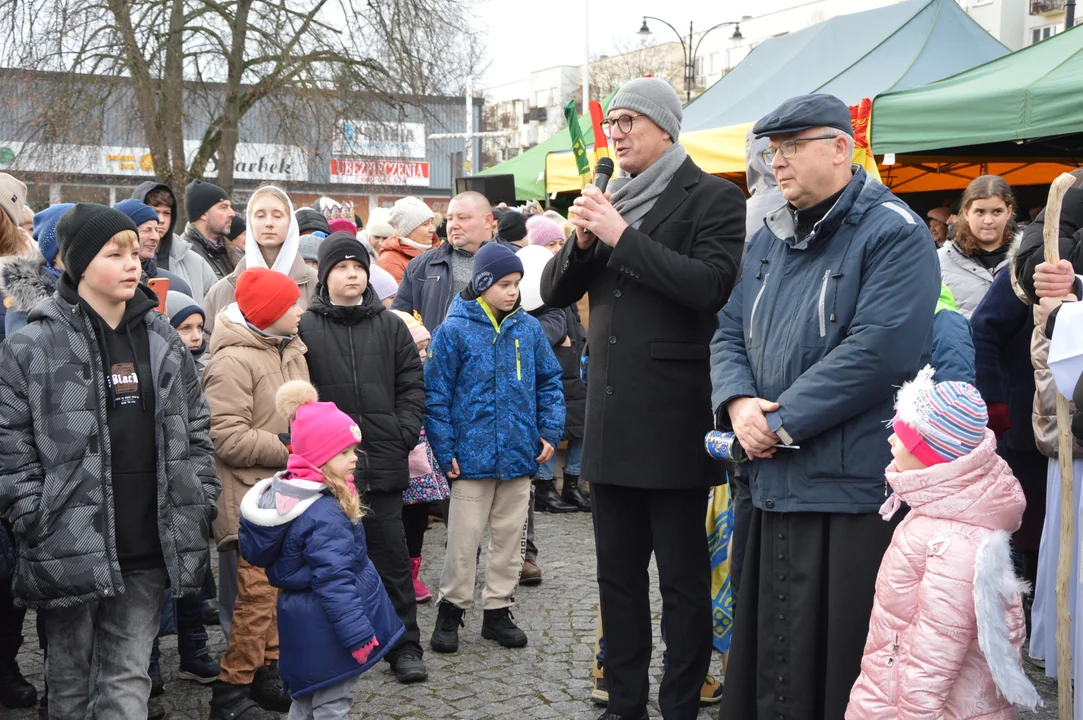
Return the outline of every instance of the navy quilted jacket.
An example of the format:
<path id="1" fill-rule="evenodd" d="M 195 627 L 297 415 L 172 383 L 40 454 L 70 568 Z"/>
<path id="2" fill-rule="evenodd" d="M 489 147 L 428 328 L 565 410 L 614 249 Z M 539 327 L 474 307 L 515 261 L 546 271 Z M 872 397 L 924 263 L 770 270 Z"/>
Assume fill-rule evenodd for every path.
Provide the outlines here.
<path id="1" fill-rule="evenodd" d="M 443 472 L 450 471 L 452 458 L 457 459 L 462 479 L 508 479 L 535 475 L 541 438 L 556 447 L 562 438 L 566 415 L 561 380 L 562 370 L 538 320 L 518 307 L 499 323 L 482 299 L 468 300 L 459 295 L 453 301 L 446 318 L 433 335 L 425 368 L 426 390 L 425 432 Z"/>
<path id="2" fill-rule="evenodd" d="M 242 500 L 238 548 L 247 562 L 266 569 L 269 583 L 280 590 L 277 603 L 281 677 L 295 698 L 360 675 L 383 659 L 405 630 L 369 557 L 363 523 L 352 524 L 333 496 L 324 494 L 299 502 L 289 513 L 280 516 L 276 509 L 258 508 L 259 495 L 272 484 L 270 479 L 258 482 Z M 362 666 L 350 654 L 370 642 L 374 635 L 379 643 Z"/>

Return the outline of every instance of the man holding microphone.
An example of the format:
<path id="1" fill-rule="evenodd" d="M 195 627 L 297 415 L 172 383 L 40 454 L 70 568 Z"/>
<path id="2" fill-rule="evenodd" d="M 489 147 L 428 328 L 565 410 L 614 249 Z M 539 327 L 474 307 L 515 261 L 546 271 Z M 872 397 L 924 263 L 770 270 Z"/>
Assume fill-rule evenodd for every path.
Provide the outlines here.
<path id="1" fill-rule="evenodd" d="M 695 719 L 712 649 L 710 566 L 705 525 L 708 488 L 724 483 L 723 466 L 703 452 L 703 437 L 713 426 L 708 347 L 721 309 L 734 285 L 744 242 L 744 196 L 735 185 L 700 171 L 678 142 L 683 108 L 675 91 L 661 79 L 641 78 L 628 83 L 613 97 L 604 127 L 613 144 L 623 174 L 609 182 L 608 193 L 587 185 L 573 210 L 577 234 L 546 267 L 542 282 L 542 300 L 551 307 L 567 307 L 590 293 L 588 392 L 582 476 L 591 483 L 602 619 L 606 642 L 607 720 L 638 720 L 646 717 L 652 644 L 648 567 L 652 551 L 656 557 L 666 620 L 667 669 L 659 691 L 659 704 L 667 720 Z"/>

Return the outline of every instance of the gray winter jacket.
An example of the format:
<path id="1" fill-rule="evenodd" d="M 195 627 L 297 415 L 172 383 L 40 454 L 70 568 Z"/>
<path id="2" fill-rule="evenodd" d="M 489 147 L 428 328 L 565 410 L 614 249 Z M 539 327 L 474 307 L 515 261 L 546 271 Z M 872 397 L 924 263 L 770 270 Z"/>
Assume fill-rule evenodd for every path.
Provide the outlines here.
<path id="1" fill-rule="evenodd" d="M 116 512 L 124 512 L 124 498 L 112 495 L 110 434 L 107 422 L 107 392 L 98 341 L 87 315 L 72 298 L 74 291 L 62 275 L 58 292 L 31 312 L 27 326 L 6 339 L 0 351 L 0 514 L 11 524 L 18 561 L 12 587 L 19 605 L 41 608 L 72 607 L 125 592 L 114 537 Z M 207 542 L 220 488 L 209 433 L 209 415 L 190 353 L 163 315 L 149 311 L 145 317 L 155 392 L 159 536 L 172 590 L 176 597 L 199 593 L 207 568 Z"/>
<path id="2" fill-rule="evenodd" d="M 188 282 L 192 292 L 191 296 L 196 302 L 201 304 L 206 294 L 219 279 L 210 264 L 202 257 L 193 251 L 187 240 L 174 234 L 169 250 L 169 270 Z"/>
<path id="3" fill-rule="evenodd" d="M 988 270 L 977 260 L 963 254 L 953 242 L 946 242 L 938 251 L 942 280 L 950 289 L 956 301 L 957 310 L 969 320 L 991 285 L 995 277 L 1007 264 L 1007 258 L 993 271 Z"/>
<path id="4" fill-rule="evenodd" d="M 218 279 L 210 263 L 197 253 L 193 251 L 189 242 L 174 232 L 179 220 L 179 207 L 172 190 L 168 185 L 154 181 L 147 181 L 137 186 L 132 197 L 145 202 L 148 193 L 160 188 L 167 191 L 172 199 L 172 221 L 165 241 L 160 245 L 156 258 L 159 268 L 172 272 L 189 284 L 191 295 L 200 305 L 205 295 Z"/>

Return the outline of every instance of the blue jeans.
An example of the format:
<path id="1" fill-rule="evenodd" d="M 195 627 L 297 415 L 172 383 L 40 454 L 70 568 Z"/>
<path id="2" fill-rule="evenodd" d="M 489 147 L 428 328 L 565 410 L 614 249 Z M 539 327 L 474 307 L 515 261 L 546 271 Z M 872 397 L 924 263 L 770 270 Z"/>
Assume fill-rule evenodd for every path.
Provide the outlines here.
<path id="1" fill-rule="evenodd" d="M 162 594 L 168 580 L 164 569 L 123 573 L 125 592 L 114 597 L 99 600 L 75 607 L 42 611 L 49 646 L 46 664 L 50 718 L 65 720 L 89 717 L 114 718 L 145 718 L 151 689 L 148 667 L 153 642 L 158 632 Z"/>
<path id="2" fill-rule="evenodd" d="M 577 476 L 580 475 L 583 446 L 583 438 L 576 438 L 568 441 L 567 454 L 563 473 Z M 555 479 L 557 453 L 554 453 L 553 457 L 547 462 L 539 466 L 536 479 L 546 481 Z"/>

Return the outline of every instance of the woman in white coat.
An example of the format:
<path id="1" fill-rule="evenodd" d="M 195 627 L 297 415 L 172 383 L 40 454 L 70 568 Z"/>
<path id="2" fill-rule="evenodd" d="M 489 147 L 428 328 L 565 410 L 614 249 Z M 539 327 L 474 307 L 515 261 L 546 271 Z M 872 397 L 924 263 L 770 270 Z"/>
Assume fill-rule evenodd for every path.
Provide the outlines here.
<path id="1" fill-rule="evenodd" d="M 956 300 L 957 308 L 968 320 L 981 301 L 999 271 L 1006 266 L 1013 235 L 1011 221 L 1014 211 L 1014 200 L 1010 187 L 1003 178 L 993 175 L 984 175 L 973 180 L 964 191 L 954 240 L 946 243 L 938 250 L 943 281 L 951 290 Z"/>

